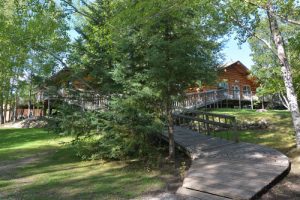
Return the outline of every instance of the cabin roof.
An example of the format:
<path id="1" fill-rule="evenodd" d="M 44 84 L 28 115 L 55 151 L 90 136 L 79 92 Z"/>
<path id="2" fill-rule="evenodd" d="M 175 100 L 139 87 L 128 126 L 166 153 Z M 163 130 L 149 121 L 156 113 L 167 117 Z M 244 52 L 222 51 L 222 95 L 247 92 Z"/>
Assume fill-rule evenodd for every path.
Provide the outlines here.
<path id="1" fill-rule="evenodd" d="M 217 68 L 220 69 L 224 69 L 231 66 L 236 64 L 242 67 L 247 71 L 249 71 L 249 70 L 243 63 L 238 60 L 236 61 L 234 61 L 228 62 L 224 64 L 219 65 Z"/>

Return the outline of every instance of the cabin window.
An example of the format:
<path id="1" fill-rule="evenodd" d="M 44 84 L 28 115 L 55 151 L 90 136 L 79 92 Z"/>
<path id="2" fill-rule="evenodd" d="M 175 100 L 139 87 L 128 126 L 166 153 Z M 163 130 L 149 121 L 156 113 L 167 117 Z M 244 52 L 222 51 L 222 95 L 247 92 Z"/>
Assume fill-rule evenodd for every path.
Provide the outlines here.
<path id="1" fill-rule="evenodd" d="M 228 83 L 226 82 L 219 82 L 218 84 L 218 88 L 221 89 L 228 89 Z"/>
<path id="2" fill-rule="evenodd" d="M 244 85 L 243 88 L 243 95 L 246 96 L 250 96 L 251 94 L 251 87 L 248 85 Z"/>

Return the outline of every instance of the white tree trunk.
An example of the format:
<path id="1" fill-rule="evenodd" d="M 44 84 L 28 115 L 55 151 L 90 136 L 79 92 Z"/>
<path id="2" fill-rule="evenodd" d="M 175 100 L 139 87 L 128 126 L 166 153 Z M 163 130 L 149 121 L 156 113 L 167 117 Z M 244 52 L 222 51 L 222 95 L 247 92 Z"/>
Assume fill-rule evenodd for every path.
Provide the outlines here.
<path id="1" fill-rule="evenodd" d="M 290 108 L 289 102 L 287 98 L 284 94 L 280 93 L 278 94 L 280 95 L 278 95 L 281 102 L 285 108 L 289 111 L 291 111 Z"/>
<path id="2" fill-rule="evenodd" d="M 285 49 L 284 41 L 280 31 L 279 28 L 275 13 L 274 12 L 273 5 L 269 2 L 267 6 L 267 11 L 269 22 L 270 28 L 273 38 L 274 43 L 277 51 L 277 55 L 279 59 L 281 66 L 281 70 L 286 90 L 287 97 L 289 102 L 289 105 L 291 113 L 296 136 L 296 140 L 297 148 L 300 148 L 300 115 L 299 110 L 296 93 L 295 92 L 293 84 L 292 76 L 291 67 L 288 60 Z"/>

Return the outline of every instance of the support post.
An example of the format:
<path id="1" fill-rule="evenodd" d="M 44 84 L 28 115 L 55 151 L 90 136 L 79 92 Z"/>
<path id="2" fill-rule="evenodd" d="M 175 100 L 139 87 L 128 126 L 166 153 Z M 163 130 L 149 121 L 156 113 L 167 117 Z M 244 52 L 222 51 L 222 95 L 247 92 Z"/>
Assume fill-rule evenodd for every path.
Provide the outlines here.
<path id="1" fill-rule="evenodd" d="M 239 109 L 241 109 L 241 92 L 239 92 Z"/>
<path id="2" fill-rule="evenodd" d="M 210 132 L 209 127 L 210 129 L 209 125 L 208 120 L 209 122 L 209 117 L 206 113 L 205 116 L 205 118 L 207 122 L 206 123 L 206 127 L 207 135 L 210 135 Z"/>
<path id="3" fill-rule="evenodd" d="M 254 109 L 253 100 L 253 95 L 252 90 L 250 94 L 251 106 L 252 111 Z"/>

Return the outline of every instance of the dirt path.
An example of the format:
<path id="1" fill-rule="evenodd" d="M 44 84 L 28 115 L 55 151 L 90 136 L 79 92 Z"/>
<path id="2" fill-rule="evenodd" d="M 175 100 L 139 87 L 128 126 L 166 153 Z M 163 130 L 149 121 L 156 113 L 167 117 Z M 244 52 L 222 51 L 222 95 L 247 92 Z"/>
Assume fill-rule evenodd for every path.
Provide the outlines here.
<path id="1" fill-rule="evenodd" d="M 4 123 L 6 124 L 0 125 L 0 129 L 3 128 L 23 128 L 23 126 L 24 120 L 16 122 L 14 122 Z"/>

